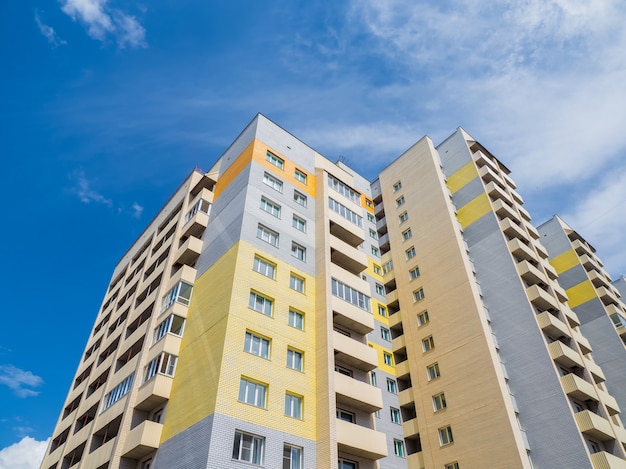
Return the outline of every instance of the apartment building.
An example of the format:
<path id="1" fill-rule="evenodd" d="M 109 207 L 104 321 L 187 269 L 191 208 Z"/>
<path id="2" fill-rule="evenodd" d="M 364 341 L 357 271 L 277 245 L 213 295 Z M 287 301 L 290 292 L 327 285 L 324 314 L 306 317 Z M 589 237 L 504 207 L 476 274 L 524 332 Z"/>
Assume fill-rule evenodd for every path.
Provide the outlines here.
<path id="1" fill-rule="evenodd" d="M 596 363 L 577 314 L 569 308 L 565 292 L 505 166 L 461 128 L 437 147 L 425 136 L 370 182 L 344 164 L 329 160 L 263 116 L 258 114 L 207 172 L 194 170 L 116 266 L 44 459 L 41 469 L 95 468 L 149 469 L 258 467 L 292 469 L 335 468 L 343 469 L 582 468 L 624 468 L 626 435 L 601 367 Z"/>

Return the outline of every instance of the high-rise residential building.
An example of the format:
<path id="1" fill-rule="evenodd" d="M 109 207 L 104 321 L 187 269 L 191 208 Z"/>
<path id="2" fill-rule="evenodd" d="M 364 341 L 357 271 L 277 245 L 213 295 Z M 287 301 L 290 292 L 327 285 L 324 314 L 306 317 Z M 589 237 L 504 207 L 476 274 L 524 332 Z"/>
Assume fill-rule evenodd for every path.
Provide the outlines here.
<path id="1" fill-rule="evenodd" d="M 42 469 L 94 468 L 99 469 L 246 468 L 320 469 L 625 468 L 626 435 L 612 391 L 586 337 L 578 315 L 568 306 L 566 293 L 506 167 L 461 128 L 437 147 L 426 136 L 389 165 L 371 182 L 341 162 L 335 164 L 260 114 L 242 132 L 208 172 L 194 170 L 117 265 L 42 464 Z"/>

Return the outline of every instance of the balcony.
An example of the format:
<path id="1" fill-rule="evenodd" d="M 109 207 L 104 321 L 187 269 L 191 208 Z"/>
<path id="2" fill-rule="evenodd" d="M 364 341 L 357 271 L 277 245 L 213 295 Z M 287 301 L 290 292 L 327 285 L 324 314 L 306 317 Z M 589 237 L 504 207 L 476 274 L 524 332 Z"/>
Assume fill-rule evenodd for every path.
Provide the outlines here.
<path id="1" fill-rule="evenodd" d="M 424 468 L 425 466 L 424 461 L 423 454 L 422 450 L 418 452 L 414 453 L 408 455 L 406 459 L 408 467 L 413 468 Z"/>
<path id="2" fill-rule="evenodd" d="M 547 292 L 543 289 L 537 285 L 533 285 L 525 289 L 529 300 L 537 307 L 541 310 L 549 310 L 547 309 L 557 310 L 559 309 L 559 305 L 553 297 Z"/>
<path id="3" fill-rule="evenodd" d="M 596 393 L 596 388 L 590 383 L 572 373 L 560 377 L 560 381 L 565 393 L 569 396 L 583 401 L 590 400 L 598 401 L 598 397 Z"/>
<path id="4" fill-rule="evenodd" d="M 531 248 L 518 239 L 514 238 L 507 243 L 509 250 L 514 256 L 520 260 L 536 260 L 536 255 L 532 248 Z"/>
<path id="5" fill-rule="evenodd" d="M 586 355 L 592 352 L 593 350 L 591 345 L 587 338 L 586 338 L 578 331 L 572 328 L 572 332 L 571 337 L 577 342 L 583 355 Z"/>
<path id="6" fill-rule="evenodd" d="M 595 289 L 598 296 L 605 305 L 612 304 L 619 305 L 619 300 L 615 294 L 612 290 L 605 287 L 600 287 Z"/>
<path id="7" fill-rule="evenodd" d="M 356 368 L 366 371 L 370 371 L 378 367 L 378 359 L 376 350 L 336 331 L 333 331 L 333 338 L 335 358 L 340 361 Z"/>
<path id="8" fill-rule="evenodd" d="M 414 402 L 414 396 L 413 389 L 414 388 L 410 387 L 398 393 L 398 401 L 400 406 L 402 407 Z"/>
<path id="9" fill-rule="evenodd" d="M 485 165 L 478 169 L 478 174 L 486 184 L 493 182 L 499 185 L 503 190 L 506 185 L 503 179 L 489 166 Z"/>
<path id="10" fill-rule="evenodd" d="M 505 172 L 503 172 L 502 175 L 503 179 L 505 180 L 508 185 L 510 189 L 514 189 L 517 187 L 515 183 L 511 177 Z"/>
<path id="11" fill-rule="evenodd" d="M 172 378 L 161 374 L 157 374 L 151 379 L 148 382 L 141 385 L 138 391 L 136 399 L 135 408 L 139 410 L 151 410 L 169 399 L 173 380 Z M 143 376 L 138 377 L 143 380 Z"/>
<path id="12" fill-rule="evenodd" d="M 328 210 L 330 225 L 330 233 L 334 236 L 340 239 L 351 246 L 356 247 L 365 241 L 363 228 L 352 223 L 337 213 L 331 210 Z"/>
<path id="13" fill-rule="evenodd" d="M 567 320 L 570 327 L 577 327 L 581 324 L 579 319 L 576 313 L 569 308 L 564 306 L 560 308 L 562 313 L 563 313 Z"/>
<path id="14" fill-rule="evenodd" d="M 419 434 L 419 429 L 418 420 L 417 418 L 413 418 L 402 423 L 403 434 L 405 438 L 408 437 L 414 436 L 418 434 Z"/>
<path id="15" fill-rule="evenodd" d="M 557 338 L 565 336 L 566 337 L 570 337 L 570 333 L 567 325 L 555 316 L 546 311 L 541 313 L 536 316 L 539 327 L 549 335 L 552 337 Z"/>
<path id="16" fill-rule="evenodd" d="M 551 358 L 556 362 L 568 368 L 573 367 L 584 367 L 584 363 L 579 353 L 573 350 L 573 349 L 559 341 L 556 341 L 549 344 L 548 348 Z"/>
<path id="17" fill-rule="evenodd" d="M 523 224 L 528 232 L 532 238 L 536 240 L 540 239 L 540 235 L 536 228 L 531 224 L 526 222 Z"/>
<path id="18" fill-rule="evenodd" d="M 615 327 L 618 334 L 624 339 L 626 339 L 626 320 L 625 313 L 619 308 L 612 304 L 606 306 L 607 313 L 608 313 Z"/>
<path id="19" fill-rule="evenodd" d="M 585 243 L 578 239 L 577 239 L 572 242 L 572 246 L 573 248 L 579 256 L 586 255 L 595 258 L 594 253 L 594 251 Z"/>
<path id="20" fill-rule="evenodd" d="M 622 459 L 610 453 L 602 451 L 603 452 L 594 453 L 590 455 L 591 460 L 593 469 L 626 469 L 626 462 Z"/>
<path id="21" fill-rule="evenodd" d="M 614 415 L 619 414 L 621 411 L 619 405 L 614 397 L 605 391 L 598 389 L 598 395 L 600 399 L 605 405 L 609 414 Z"/>
<path id="22" fill-rule="evenodd" d="M 605 276 L 596 270 L 592 270 L 587 273 L 591 282 L 596 288 L 601 287 L 605 287 L 612 290 L 612 286 Z"/>
<path id="23" fill-rule="evenodd" d="M 500 199 L 499 199 L 492 203 L 493 211 L 501 218 L 508 218 L 513 220 L 518 223 L 521 221 L 519 216 L 511 206 L 507 203 Z"/>
<path id="24" fill-rule="evenodd" d="M 386 233 L 387 231 L 387 224 L 386 217 L 381 218 L 376 221 L 376 226 L 377 232 L 381 233 Z"/>
<path id="25" fill-rule="evenodd" d="M 584 364 L 591 374 L 595 382 L 598 383 L 606 381 L 606 378 L 600 366 L 593 362 L 585 358 Z"/>
<path id="26" fill-rule="evenodd" d="M 147 455 L 159 447 L 160 439 L 163 425 L 159 423 L 147 420 L 138 425 L 127 434 L 126 440 L 123 448 L 122 457 L 133 459 L 139 459 Z"/>
<path id="27" fill-rule="evenodd" d="M 532 244 L 535 249 L 539 255 L 540 258 L 544 259 L 548 259 L 549 255 L 549 254 L 546 249 L 540 242 L 536 241 L 535 240 Z"/>
<path id="28" fill-rule="evenodd" d="M 568 301 L 568 299 L 567 295 L 565 291 L 558 283 L 554 282 L 551 285 L 553 291 L 555 295 L 560 302 L 564 303 Z"/>
<path id="29" fill-rule="evenodd" d="M 487 194 L 491 197 L 496 200 L 510 201 L 509 195 L 507 194 L 505 190 L 493 182 L 489 182 L 489 183 L 485 185 L 485 190 Z"/>
<path id="30" fill-rule="evenodd" d="M 526 222 L 530 222 L 532 218 L 531 217 L 530 213 L 520 205 L 519 206 L 518 204 L 517 209 L 521 216 Z"/>
<path id="31" fill-rule="evenodd" d="M 102 445 L 93 451 L 86 460 L 84 465 L 82 464 L 76 467 L 92 467 L 96 468 L 100 467 L 110 461 L 113 455 L 113 449 L 117 440 L 115 437 Z"/>
<path id="32" fill-rule="evenodd" d="M 489 166 L 494 172 L 498 170 L 497 164 L 493 160 L 493 159 L 483 153 L 483 152 L 479 150 L 472 154 L 473 159 L 479 167 L 485 166 Z"/>
<path id="33" fill-rule="evenodd" d="M 373 315 L 337 297 L 333 296 L 331 298 L 331 305 L 333 312 L 333 320 L 335 324 L 353 330 L 358 333 L 364 335 L 374 330 L 375 326 Z"/>
<path id="34" fill-rule="evenodd" d="M 501 229 L 505 234 L 511 238 L 516 238 L 523 241 L 527 243 L 529 242 L 527 233 L 516 223 L 507 217 L 506 219 L 502 220 L 499 222 Z"/>
<path id="35" fill-rule="evenodd" d="M 331 260 L 332 262 L 355 275 L 359 274 L 368 267 L 367 255 L 356 248 L 334 236 L 330 236 Z"/>
<path id="36" fill-rule="evenodd" d="M 529 262 L 524 260 L 515 265 L 518 273 L 524 280 L 530 284 L 548 284 L 547 280 L 545 276 L 542 272 Z"/>
<path id="37" fill-rule="evenodd" d="M 409 365 L 409 360 L 405 360 L 395 365 L 396 376 L 403 376 L 409 374 L 410 370 Z"/>
<path id="38" fill-rule="evenodd" d="M 175 257 L 175 262 L 182 264 L 190 265 L 194 263 L 200 255 L 202 250 L 203 242 L 199 239 L 191 235 L 183 244 L 178 250 Z"/>
<path id="39" fill-rule="evenodd" d="M 386 437 L 383 433 L 345 421 L 337 419 L 336 424 L 337 445 L 340 452 L 344 452 L 372 460 L 377 460 L 388 455 L 387 450 Z"/>
<path id="40" fill-rule="evenodd" d="M 204 231 L 208 224 L 209 216 L 206 212 L 198 211 L 184 224 L 182 236 L 186 237 L 193 236 L 197 238 L 201 238 Z"/>
<path id="41" fill-rule="evenodd" d="M 369 413 L 372 413 L 383 408 L 382 393 L 380 389 L 337 372 L 335 372 L 335 390 L 338 404 L 347 406 L 362 410 Z"/>
<path id="42" fill-rule="evenodd" d="M 577 425 L 581 433 L 585 434 L 593 438 L 601 441 L 614 440 L 615 438 L 611 425 L 608 420 L 588 410 L 582 411 L 574 414 Z"/>
<path id="43" fill-rule="evenodd" d="M 556 280 L 558 279 L 558 275 L 555 269 L 554 268 L 548 261 L 543 260 L 540 262 L 546 272 L 547 276 L 552 280 Z"/>

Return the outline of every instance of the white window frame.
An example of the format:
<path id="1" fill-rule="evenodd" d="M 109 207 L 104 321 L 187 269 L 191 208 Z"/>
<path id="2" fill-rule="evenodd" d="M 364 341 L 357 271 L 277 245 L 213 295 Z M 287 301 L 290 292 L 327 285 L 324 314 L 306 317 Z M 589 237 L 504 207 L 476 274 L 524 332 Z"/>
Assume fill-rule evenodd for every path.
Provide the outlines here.
<path id="1" fill-rule="evenodd" d="M 331 282 L 333 295 L 350 303 L 370 313 L 370 306 L 371 298 L 363 293 L 332 277 Z"/>
<path id="2" fill-rule="evenodd" d="M 132 386 L 134 375 L 132 372 L 130 375 L 117 385 L 104 397 L 100 414 L 106 410 L 126 395 L 130 390 Z"/>
<path id="3" fill-rule="evenodd" d="M 422 344 L 423 352 L 427 352 L 435 348 L 434 340 L 432 335 L 430 335 L 422 340 Z"/>
<path id="4" fill-rule="evenodd" d="M 253 270 L 258 273 L 271 279 L 275 279 L 276 264 L 265 259 L 260 256 L 255 255 L 253 263 Z"/>
<path id="5" fill-rule="evenodd" d="M 283 449 L 283 462 L 282 469 L 302 469 L 303 465 L 303 448 L 301 447 L 285 443 Z"/>
<path id="6" fill-rule="evenodd" d="M 187 282 L 180 281 L 172 288 L 162 297 L 162 301 L 161 312 L 163 312 L 175 303 L 179 303 L 189 307 L 193 290 L 193 285 Z"/>
<path id="7" fill-rule="evenodd" d="M 400 440 L 394 439 L 394 453 L 396 456 L 404 458 L 406 455 L 404 446 L 404 442 Z"/>
<path id="8" fill-rule="evenodd" d="M 267 149 L 266 156 L 266 161 L 267 161 L 271 164 L 282 170 L 284 170 L 284 160 L 276 155 L 272 152 L 268 150 Z"/>
<path id="9" fill-rule="evenodd" d="M 261 224 L 258 224 L 257 229 L 257 238 L 275 247 L 279 247 L 279 233 Z"/>
<path id="10" fill-rule="evenodd" d="M 300 330 L 304 330 L 304 313 L 303 313 L 292 308 L 290 308 L 289 311 L 288 321 L 288 325 L 296 329 Z"/>
<path id="11" fill-rule="evenodd" d="M 307 221 L 302 218 L 295 215 L 293 215 L 292 218 L 292 227 L 302 232 L 306 233 L 306 222 Z"/>
<path id="12" fill-rule="evenodd" d="M 286 392 L 285 395 L 285 416 L 300 420 L 304 419 L 303 418 L 303 397 L 294 393 Z"/>
<path id="13" fill-rule="evenodd" d="M 387 391 L 392 394 L 397 394 L 398 390 L 397 383 L 394 379 L 389 378 L 388 377 L 386 381 L 387 385 Z"/>
<path id="14" fill-rule="evenodd" d="M 418 327 L 421 327 L 429 323 L 429 316 L 428 311 L 423 311 L 417 315 Z"/>
<path id="15" fill-rule="evenodd" d="M 307 205 L 307 196 L 296 190 L 294 190 L 294 195 L 293 197 L 295 202 L 300 205 L 304 207 L 308 206 Z"/>
<path id="16" fill-rule="evenodd" d="M 391 334 L 390 329 L 387 328 L 383 326 L 380 327 L 381 334 L 381 338 L 386 341 L 391 342 Z"/>
<path id="17" fill-rule="evenodd" d="M 397 199 L 396 200 L 396 207 L 398 207 L 402 206 L 405 202 L 405 198 L 403 195 Z"/>
<path id="18" fill-rule="evenodd" d="M 290 289 L 292 289 L 300 293 L 305 293 L 305 279 L 302 277 L 291 272 L 290 277 Z"/>
<path id="19" fill-rule="evenodd" d="M 412 237 L 412 232 L 411 228 L 408 228 L 408 229 L 402 232 L 402 236 L 404 241 L 406 241 Z"/>
<path id="20" fill-rule="evenodd" d="M 251 290 L 249 300 L 249 308 L 267 316 L 272 317 L 273 315 L 273 308 L 274 300 L 264 295 L 253 290 Z"/>
<path id="21" fill-rule="evenodd" d="M 304 262 L 306 262 L 306 248 L 303 246 L 295 242 L 292 242 L 291 252 L 293 257 L 295 257 L 300 260 Z"/>
<path id="22" fill-rule="evenodd" d="M 424 289 L 421 287 L 420 288 L 416 290 L 413 292 L 413 296 L 414 302 L 417 302 L 423 300 L 425 297 Z"/>
<path id="23" fill-rule="evenodd" d="M 233 460 L 242 461 L 258 465 L 263 465 L 264 459 L 264 454 L 265 438 L 260 436 L 244 432 L 237 430 L 234 437 L 232 457 Z"/>
<path id="24" fill-rule="evenodd" d="M 369 231 L 369 236 L 374 239 L 378 239 L 378 235 L 376 231 L 375 230 L 370 228 Z"/>
<path id="25" fill-rule="evenodd" d="M 409 273 L 410 280 L 413 280 L 419 277 L 421 274 L 418 266 L 416 266 L 410 270 Z"/>
<path id="26" fill-rule="evenodd" d="M 261 199 L 260 208 L 264 211 L 270 214 L 275 217 L 280 219 L 281 209 L 280 205 L 270 200 L 263 196 Z"/>
<path id="27" fill-rule="evenodd" d="M 400 224 L 401 224 L 407 221 L 409 217 L 408 218 L 408 213 L 405 211 L 399 215 L 399 220 Z"/>
<path id="28" fill-rule="evenodd" d="M 401 424 L 402 422 L 401 420 L 400 409 L 392 407 L 390 407 L 390 416 L 391 422 L 397 424 Z"/>
<path id="29" fill-rule="evenodd" d="M 416 256 L 416 251 L 414 246 L 412 246 L 404 252 L 407 260 L 411 259 Z"/>
<path id="30" fill-rule="evenodd" d="M 170 314 L 167 318 L 157 325 L 154 330 L 152 343 L 153 345 L 166 335 L 169 334 L 179 337 L 182 337 L 184 329 L 186 323 L 186 319 L 178 315 Z"/>
<path id="31" fill-rule="evenodd" d="M 363 221 L 362 216 L 359 215 L 331 197 L 329 197 L 328 201 L 328 205 L 330 209 L 352 223 L 360 227 L 363 227 Z"/>
<path id="32" fill-rule="evenodd" d="M 438 363 L 439 362 L 436 362 L 432 364 L 427 366 L 427 376 L 429 381 L 439 378 L 441 375 L 440 369 Z"/>
<path id="33" fill-rule="evenodd" d="M 450 444 L 454 442 L 452 431 L 450 425 L 446 426 L 438 429 L 439 438 L 440 444 L 440 446 L 445 446 Z"/>
<path id="34" fill-rule="evenodd" d="M 446 408 L 447 408 L 447 404 L 445 396 L 443 392 L 436 395 L 432 396 L 433 406 L 434 411 L 437 412 Z"/>
<path id="35" fill-rule="evenodd" d="M 267 408 L 267 384 L 241 376 L 238 398 L 238 401 L 244 403 L 261 408 Z"/>
<path id="36" fill-rule="evenodd" d="M 387 317 L 388 316 L 387 309 L 385 306 L 379 304 L 378 307 L 378 314 L 383 317 Z"/>
<path id="37" fill-rule="evenodd" d="M 246 331 L 245 335 L 244 344 L 244 351 L 250 354 L 258 356 L 265 359 L 269 359 L 270 355 L 271 341 L 267 338 L 256 334 L 250 331 Z"/>
<path id="38" fill-rule="evenodd" d="M 162 352 L 145 366 L 144 371 L 144 383 L 148 381 L 158 374 L 170 377 L 174 376 L 177 360 L 177 356 L 164 352 Z"/>
<path id="39" fill-rule="evenodd" d="M 286 366 L 290 369 L 302 372 L 303 370 L 303 363 L 304 359 L 303 356 L 303 352 L 292 348 L 288 348 L 287 353 L 287 362 Z"/>
<path id="40" fill-rule="evenodd" d="M 294 172 L 294 176 L 296 180 L 304 184 L 307 184 L 307 174 L 303 171 L 297 168 L 295 168 Z"/>
<path id="41" fill-rule="evenodd" d="M 280 193 L 284 192 L 283 191 L 283 181 L 266 172 L 265 171 L 263 178 L 263 182 L 270 187 Z"/>
<path id="42" fill-rule="evenodd" d="M 402 188 L 402 184 L 401 181 L 397 181 L 397 182 L 393 184 L 393 192 L 395 192 L 401 189 Z"/>
<path id="43" fill-rule="evenodd" d="M 384 364 L 389 366 L 393 366 L 393 355 L 387 352 L 383 352 L 383 360 Z"/>

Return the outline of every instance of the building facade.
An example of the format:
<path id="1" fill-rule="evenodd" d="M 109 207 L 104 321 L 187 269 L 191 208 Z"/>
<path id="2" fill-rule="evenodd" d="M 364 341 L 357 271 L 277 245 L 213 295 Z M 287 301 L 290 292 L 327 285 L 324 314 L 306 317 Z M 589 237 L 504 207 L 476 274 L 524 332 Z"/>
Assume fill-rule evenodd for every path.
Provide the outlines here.
<path id="1" fill-rule="evenodd" d="M 612 391 L 586 337 L 578 315 L 570 309 L 565 291 L 506 167 L 461 128 L 437 147 L 425 136 L 370 182 L 342 163 L 332 162 L 260 114 L 243 131 L 208 172 L 193 171 L 117 265 L 41 467 L 45 469 L 94 468 L 146 469 L 259 467 L 293 469 L 604 468 L 625 468 L 626 435 Z"/>

